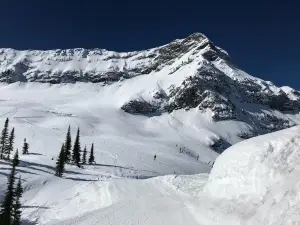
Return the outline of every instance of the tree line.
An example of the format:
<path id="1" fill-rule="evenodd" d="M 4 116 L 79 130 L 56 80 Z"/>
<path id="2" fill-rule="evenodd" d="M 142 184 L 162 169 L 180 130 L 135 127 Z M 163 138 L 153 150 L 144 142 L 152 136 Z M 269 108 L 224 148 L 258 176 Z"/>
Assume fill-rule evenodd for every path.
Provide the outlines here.
<path id="1" fill-rule="evenodd" d="M 80 135 L 80 131 L 79 127 L 77 130 L 77 134 L 73 145 L 73 150 L 72 148 L 71 127 L 70 125 L 69 125 L 65 141 L 62 145 L 56 162 L 56 166 L 55 175 L 59 177 L 63 177 L 62 176 L 65 171 L 65 164 L 69 163 L 70 164 L 72 163 L 76 165 L 80 168 L 83 165 L 87 164 L 87 160 L 90 165 L 91 164 L 95 163 L 94 150 L 94 146 L 93 142 L 91 146 L 89 158 L 87 159 L 87 148 L 85 145 L 83 152 L 82 152 L 81 148 Z"/>

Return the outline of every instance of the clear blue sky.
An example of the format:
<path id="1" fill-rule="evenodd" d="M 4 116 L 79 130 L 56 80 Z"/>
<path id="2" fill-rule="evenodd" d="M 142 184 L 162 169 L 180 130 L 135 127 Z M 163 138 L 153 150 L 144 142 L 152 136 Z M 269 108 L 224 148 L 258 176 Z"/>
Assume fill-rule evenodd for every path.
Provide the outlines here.
<path id="1" fill-rule="evenodd" d="M 300 74 L 299 70 L 300 62 L 300 1 L 280 0 L 225 1 L 221 0 L 207 1 L 195 0 L 167 0 L 153 1 L 143 0 L 138 1 L 116 0 L 78 1 L 60 0 L 29 0 L 25 1 L 17 0 L 9 0 L 0 2 L 0 47 L 7 47 L 19 49 L 45 49 L 81 47 L 86 48 L 105 48 L 110 50 L 121 51 L 141 50 L 168 43 L 174 39 L 185 37 L 194 32 L 202 32 L 218 45 L 228 51 L 237 65 L 252 75 L 271 81 L 278 85 L 288 85 L 300 90 Z"/>

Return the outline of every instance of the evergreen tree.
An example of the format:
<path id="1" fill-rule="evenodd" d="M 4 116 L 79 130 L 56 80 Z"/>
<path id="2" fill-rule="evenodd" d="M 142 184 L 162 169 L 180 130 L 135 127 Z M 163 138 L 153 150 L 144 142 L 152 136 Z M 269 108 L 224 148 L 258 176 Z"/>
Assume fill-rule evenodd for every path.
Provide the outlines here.
<path id="1" fill-rule="evenodd" d="M 77 134 L 74 144 L 73 148 L 73 152 L 72 159 L 75 164 L 79 167 L 80 167 L 80 153 L 81 149 L 80 142 L 80 129 L 78 128 Z"/>
<path id="2" fill-rule="evenodd" d="M 0 159 L 3 159 L 4 157 L 4 153 L 8 152 L 7 151 L 8 143 L 8 131 L 9 119 L 7 118 L 5 122 L 4 128 L 3 129 L 1 133 L 0 144 L 1 151 L 0 155 Z"/>
<path id="3" fill-rule="evenodd" d="M 92 143 L 91 150 L 90 151 L 89 164 L 91 164 L 95 162 L 94 151 L 94 143 Z"/>
<path id="4" fill-rule="evenodd" d="M 55 175 L 59 177 L 63 177 L 62 176 L 65 170 L 65 148 L 64 144 L 63 144 L 56 163 L 56 171 Z"/>
<path id="5" fill-rule="evenodd" d="M 13 166 L 17 167 L 19 164 L 19 159 L 18 148 L 15 153 L 14 157 L 12 161 Z"/>
<path id="6" fill-rule="evenodd" d="M 66 136 L 65 145 L 65 152 L 66 162 L 70 162 L 71 160 L 71 150 L 72 146 L 71 139 L 71 128 L 69 124 L 68 131 Z"/>
<path id="7" fill-rule="evenodd" d="M 23 154 L 28 154 L 29 153 L 28 148 L 29 150 L 29 145 L 26 141 L 26 137 L 24 140 L 23 149 Z"/>
<path id="8" fill-rule="evenodd" d="M 86 145 L 83 152 L 82 163 L 82 164 L 86 164 L 86 160 L 87 150 Z"/>
<path id="9" fill-rule="evenodd" d="M 15 140 L 14 127 L 11 131 L 8 141 L 8 146 L 6 154 L 7 154 L 7 159 L 10 160 L 10 154 L 13 150 L 14 138 Z"/>
<path id="10" fill-rule="evenodd" d="M 13 206 L 15 198 L 14 188 L 15 178 L 15 166 L 13 166 L 11 170 L 11 172 L 8 178 L 7 187 L 4 197 L 4 199 L 1 205 L 0 214 L 0 218 L 1 224 L 8 225 L 10 225 L 12 220 L 13 210 Z"/>
<path id="11" fill-rule="evenodd" d="M 23 192 L 23 190 L 21 182 L 21 178 L 19 178 L 15 192 L 15 202 L 13 206 L 13 220 L 12 225 L 20 225 L 21 223 L 21 213 L 22 213 L 21 209 L 21 205 L 20 200 L 22 196 Z"/>

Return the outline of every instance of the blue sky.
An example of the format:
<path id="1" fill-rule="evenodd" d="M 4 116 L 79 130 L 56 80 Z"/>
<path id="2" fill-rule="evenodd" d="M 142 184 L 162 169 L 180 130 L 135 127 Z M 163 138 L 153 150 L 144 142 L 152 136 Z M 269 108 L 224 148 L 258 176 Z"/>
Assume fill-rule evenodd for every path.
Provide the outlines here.
<path id="1" fill-rule="evenodd" d="M 17 0 L 13 1 L 1 1 L 0 26 L 1 31 L 0 40 L 0 47 L 7 47 L 19 49 L 45 49 L 82 47 L 87 48 L 105 48 L 110 50 L 121 51 L 141 50 L 165 44 L 177 38 L 183 38 L 194 32 L 202 32 L 218 45 L 228 51 L 234 61 L 238 66 L 252 75 L 271 81 L 280 86 L 287 85 L 300 90 L 300 73 L 298 68 L 300 64 L 300 1 L 281 0 L 227 1 L 216 0 L 212 1 L 189 0 L 181 1 L 171 0 L 134 1 L 119 0 L 109 1 L 72 1 L 66 0 L 38 1 L 34 0 L 22 1 Z"/>

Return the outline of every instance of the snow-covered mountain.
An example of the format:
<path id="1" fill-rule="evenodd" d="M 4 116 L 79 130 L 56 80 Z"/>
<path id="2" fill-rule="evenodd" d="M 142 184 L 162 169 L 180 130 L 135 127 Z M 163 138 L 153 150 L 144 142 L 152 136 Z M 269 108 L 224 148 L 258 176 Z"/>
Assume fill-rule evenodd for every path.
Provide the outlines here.
<path id="1" fill-rule="evenodd" d="M 202 190 L 207 181 L 209 173 L 215 160 L 224 149 L 251 137 L 283 129 L 300 124 L 300 92 L 288 87 L 277 87 L 270 82 L 253 77 L 238 68 L 227 52 L 216 46 L 202 34 L 196 33 L 184 39 L 176 40 L 166 45 L 152 49 L 138 52 L 120 53 L 99 49 L 81 49 L 38 51 L 33 50 L 21 51 L 0 48 L 0 126 L 9 118 L 9 129 L 15 127 L 16 140 L 15 147 L 21 149 L 25 136 L 29 144 L 29 155 L 20 155 L 21 164 L 17 171 L 24 181 L 23 218 L 28 219 L 28 224 L 57 224 L 61 225 L 152 224 L 218 224 L 213 217 L 217 211 L 209 211 L 210 206 L 216 206 L 220 198 L 225 197 L 213 188 L 222 182 L 222 178 L 210 179 L 204 193 Z M 65 137 L 69 123 L 71 125 L 73 141 L 78 126 L 80 127 L 82 147 L 95 143 L 96 165 L 87 165 L 80 169 L 72 165 L 67 165 L 66 172 L 62 179 L 53 176 L 55 161 Z M 0 199 L 2 199 L 10 166 L 8 162 L 0 161 Z M 195 197 L 209 202 L 203 208 L 196 206 Z M 212 174 L 219 174 L 221 163 L 217 163 Z M 240 216 L 233 202 L 229 202 L 232 210 Z M 235 149 L 243 147 L 244 143 L 253 143 L 251 139 L 238 145 Z M 143 179 L 162 175 L 170 176 L 147 179 Z M 205 173 L 200 175 L 182 176 L 175 175 L 189 175 L 198 173 Z M 217 221 L 225 221 L 222 214 Z M 227 215 L 228 222 L 232 215 Z"/>
<path id="2" fill-rule="evenodd" d="M 101 49 L 76 49 L 41 51 L 32 50 L 20 51 L 9 49 L 0 49 L 0 81 L 10 83 L 20 81 L 49 83 L 54 84 L 84 82 L 100 83 L 104 86 L 114 85 L 125 86 L 130 83 L 130 89 L 118 96 L 118 103 L 123 110 L 129 113 L 155 116 L 181 109 L 187 110 L 195 108 L 204 113 L 209 113 L 214 121 L 236 121 L 243 122 L 248 126 L 237 135 L 242 138 L 246 138 L 292 126 L 300 122 L 294 117 L 300 112 L 300 92 L 287 87 L 278 88 L 270 82 L 251 76 L 239 69 L 234 64 L 227 52 L 216 46 L 203 34 L 195 33 L 184 39 L 176 40 L 166 45 L 148 50 L 124 53 L 120 53 Z M 232 143 L 232 140 L 223 140 L 222 142 Z"/>

